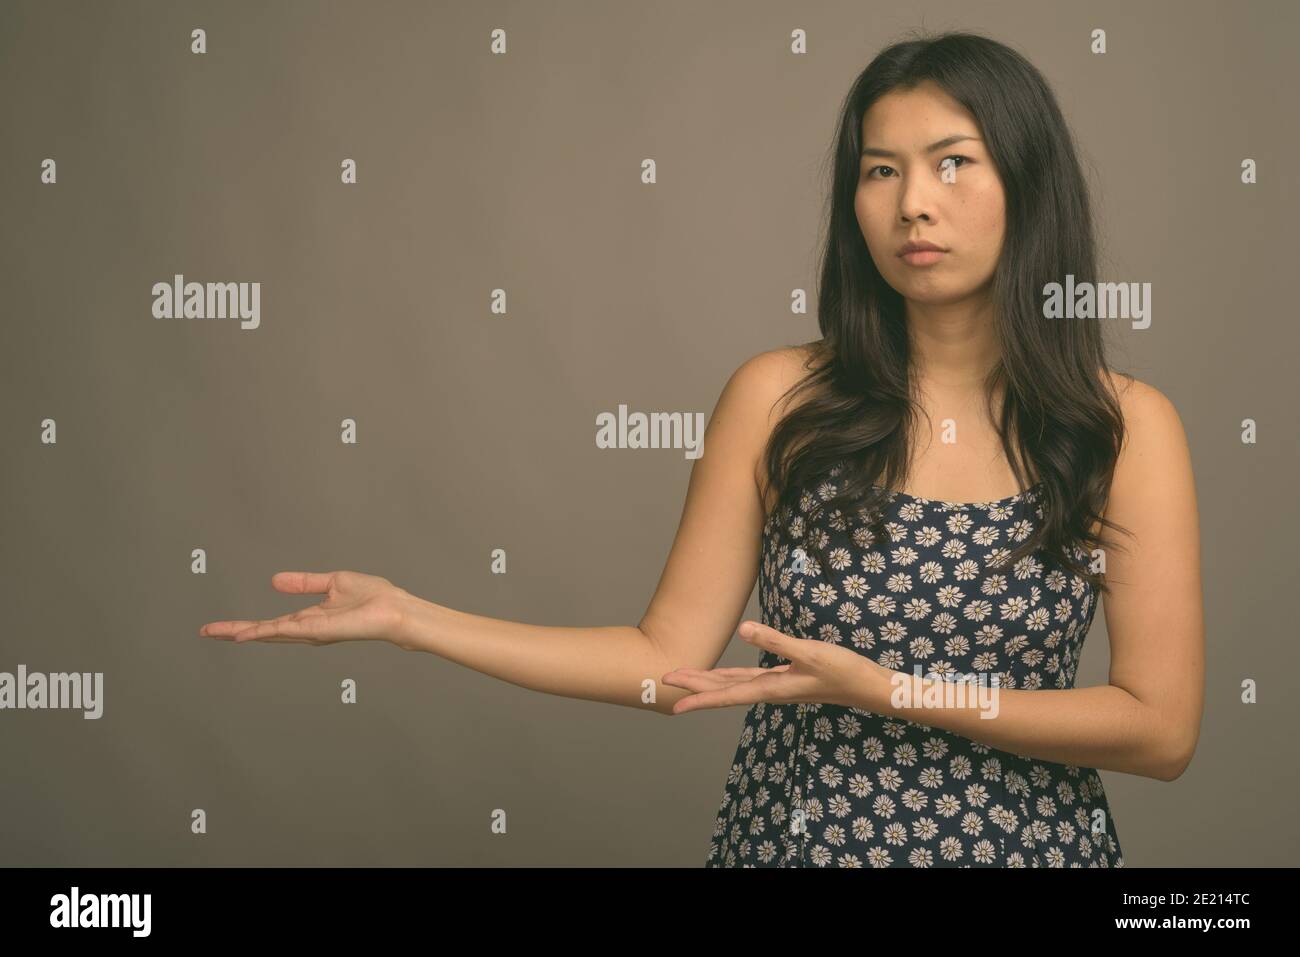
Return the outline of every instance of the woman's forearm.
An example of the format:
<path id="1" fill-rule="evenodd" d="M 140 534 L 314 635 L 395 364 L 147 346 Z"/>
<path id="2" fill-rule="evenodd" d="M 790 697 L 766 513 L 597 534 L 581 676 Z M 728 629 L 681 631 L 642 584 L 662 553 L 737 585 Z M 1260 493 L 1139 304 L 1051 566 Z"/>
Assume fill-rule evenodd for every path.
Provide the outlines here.
<path id="1" fill-rule="evenodd" d="M 412 596 L 403 600 L 402 624 L 393 642 L 406 650 L 425 651 L 524 688 L 557 695 L 616 704 L 669 715 L 674 702 L 690 692 L 660 683 L 661 676 L 679 666 L 665 660 L 657 645 L 639 628 L 631 626 L 562 627 L 529 624 L 469 614 Z"/>
<path id="2" fill-rule="evenodd" d="M 1163 780 L 1176 779 L 1191 758 L 1183 736 L 1169 729 L 1157 711 L 1120 687 L 1106 685 L 1067 689 L 981 689 L 992 701 L 981 700 L 978 692 L 971 689 L 964 699 L 954 697 L 947 707 L 921 703 L 927 690 L 946 689 L 952 695 L 955 685 L 891 670 L 871 677 L 863 704 L 867 709 L 954 732 L 990 746 L 1040 760 L 1131 773 Z M 897 698 L 905 688 L 911 693 Z"/>

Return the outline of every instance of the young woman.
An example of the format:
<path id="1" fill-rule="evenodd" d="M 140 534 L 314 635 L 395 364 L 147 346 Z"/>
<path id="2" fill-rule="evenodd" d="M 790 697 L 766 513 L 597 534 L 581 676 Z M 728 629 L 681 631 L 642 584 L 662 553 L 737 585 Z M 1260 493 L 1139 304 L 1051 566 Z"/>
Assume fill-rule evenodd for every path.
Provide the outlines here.
<path id="1" fill-rule="evenodd" d="M 1173 781 L 1188 764 L 1198 738 L 1203 692 L 1203 634 L 1197 510 L 1187 443 L 1178 415 L 1161 392 L 1107 369 L 1098 319 L 1046 317 L 1045 286 L 1097 282 L 1088 194 L 1067 127 L 1044 79 L 1021 55 L 985 37 L 951 34 L 890 46 L 858 76 L 841 109 L 819 296 L 820 341 L 751 357 L 730 377 L 713 412 L 667 565 L 646 613 L 637 627 L 574 628 L 538 626 L 471 615 L 415 597 L 383 578 L 352 572 L 281 572 L 271 582 L 282 593 L 327 595 L 319 605 L 277 619 L 212 622 L 199 633 L 221 639 L 308 643 L 377 638 L 440 656 L 526 688 L 679 715 L 706 707 L 749 706 L 706 859 L 709 866 L 1123 866 L 1120 838 L 1097 768 Z M 1111 660 L 1108 684 L 1075 688 L 1078 658 L 1103 592 Z M 739 634 L 762 652 L 757 668 L 716 668 L 758 578 L 763 622 L 743 622 Z"/>

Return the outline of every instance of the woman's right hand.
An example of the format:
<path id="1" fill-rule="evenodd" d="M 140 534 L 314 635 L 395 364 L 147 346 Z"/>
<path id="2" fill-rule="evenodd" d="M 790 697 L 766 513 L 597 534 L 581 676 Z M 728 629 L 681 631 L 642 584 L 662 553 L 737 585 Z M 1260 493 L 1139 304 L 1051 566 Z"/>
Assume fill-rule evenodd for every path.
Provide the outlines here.
<path id="1" fill-rule="evenodd" d="M 272 587 L 286 594 L 323 594 L 327 597 L 318 604 L 274 619 L 212 621 L 199 628 L 199 635 L 239 643 L 247 641 L 287 642 L 319 645 L 358 640 L 385 640 L 397 644 L 404 618 L 404 611 L 413 596 L 384 578 L 352 571 L 321 573 L 294 571 L 278 573 L 272 577 Z"/>

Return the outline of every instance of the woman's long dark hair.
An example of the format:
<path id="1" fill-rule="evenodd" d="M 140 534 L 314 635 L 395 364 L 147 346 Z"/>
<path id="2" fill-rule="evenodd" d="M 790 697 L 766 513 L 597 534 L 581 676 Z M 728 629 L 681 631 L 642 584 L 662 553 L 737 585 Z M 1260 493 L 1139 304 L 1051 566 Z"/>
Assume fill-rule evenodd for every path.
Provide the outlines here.
<path id="1" fill-rule="evenodd" d="M 1035 549 L 1105 592 L 1105 578 L 1088 567 L 1091 549 L 1106 544 L 1093 527 L 1121 528 L 1102 516 L 1125 432 L 1120 406 L 1102 380 L 1108 372 L 1098 319 L 1049 319 L 1042 316 L 1043 289 L 1050 282 L 1096 282 L 1095 243 L 1088 190 L 1068 128 L 1045 78 L 1022 55 L 997 41 L 969 33 L 951 33 L 898 43 L 882 51 L 857 78 L 843 103 L 834 150 L 829 220 L 821 255 L 818 320 L 823 339 L 812 345 L 807 375 L 785 395 L 808 395 L 779 422 L 767 443 L 765 467 L 778 514 L 793 516 L 801 498 L 809 508 L 808 490 L 838 474 L 832 494 L 814 502 L 813 515 L 859 514 L 880 540 L 887 541 L 881 508 L 896 489 L 905 488 L 909 440 L 918 412 L 904 301 L 876 269 L 855 216 L 854 205 L 859 178 L 863 116 L 870 106 L 885 93 L 932 80 L 973 114 L 1004 186 L 1006 215 L 1005 239 L 991 287 L 1001 357 L 984 383 L 990 411 L 999 386 L 1004 389 L 1000 411 L 994 416 L 1002 447 L 1022 489 L 1036 488 L 1044 519 L 1001 563 L 1008 568 Z M 824 565 L 826 537 L 801 543 L 812 560 Z"/>

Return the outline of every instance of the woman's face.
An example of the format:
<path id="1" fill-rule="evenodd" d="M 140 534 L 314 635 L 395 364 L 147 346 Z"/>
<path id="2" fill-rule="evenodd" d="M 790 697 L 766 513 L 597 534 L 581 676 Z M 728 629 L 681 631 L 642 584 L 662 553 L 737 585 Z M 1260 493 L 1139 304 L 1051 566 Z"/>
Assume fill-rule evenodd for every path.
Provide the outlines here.
<path id="1" fill-rule="evenodd" d="M 982 292 L 992 279 L 1003 242 L 1005 222 L 1004 190 L 973 115 L 930 81 L 908 91 L 894 91 L 878 99 L 865 114 L 855 212 L 868 249 L 883 278 L 906 299 L 929 304 L 953 303 Z M 929 241 L 945 251 L 902 258 L 900 248 L 910 240 Z"/>

